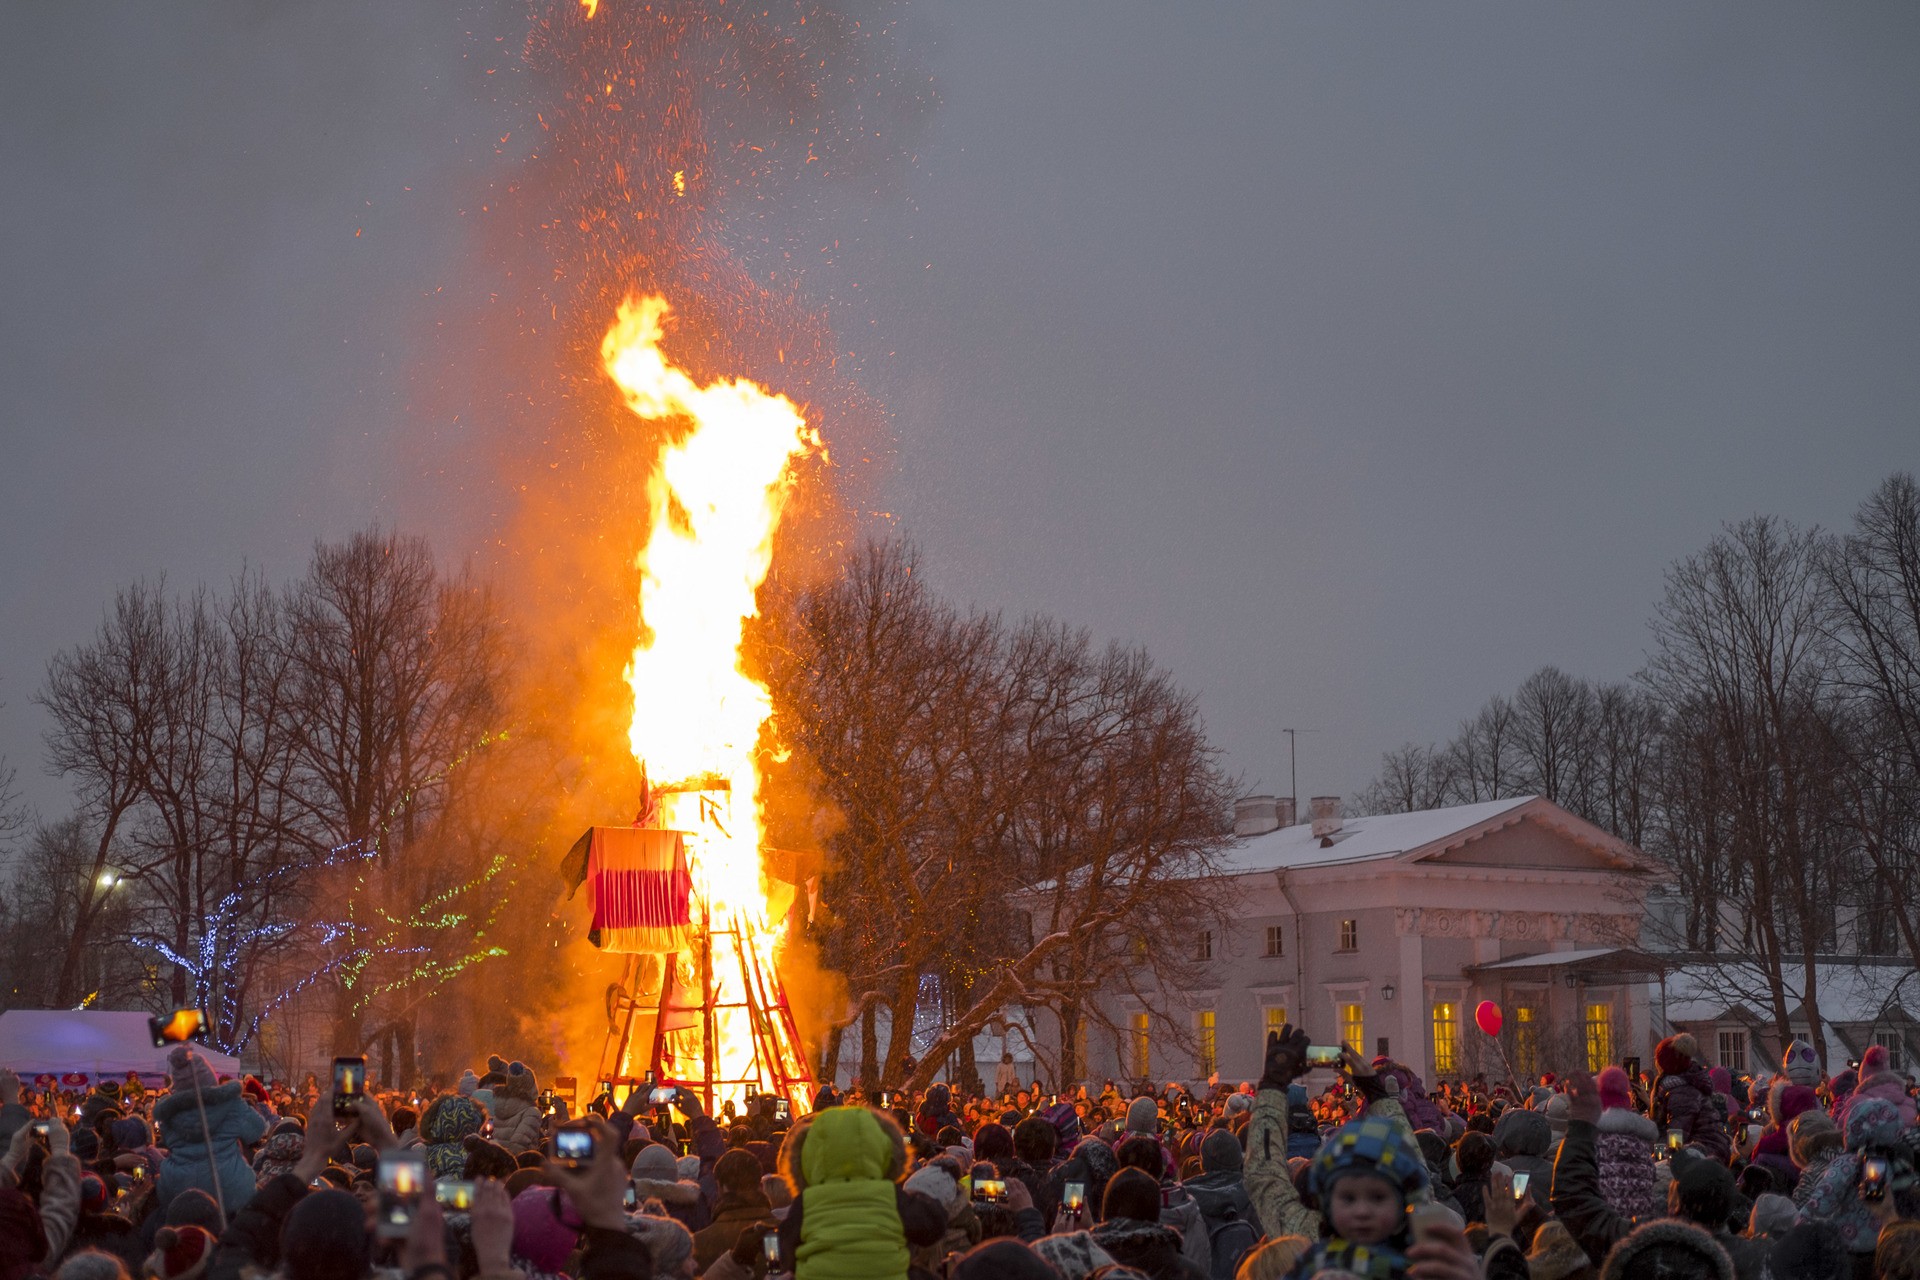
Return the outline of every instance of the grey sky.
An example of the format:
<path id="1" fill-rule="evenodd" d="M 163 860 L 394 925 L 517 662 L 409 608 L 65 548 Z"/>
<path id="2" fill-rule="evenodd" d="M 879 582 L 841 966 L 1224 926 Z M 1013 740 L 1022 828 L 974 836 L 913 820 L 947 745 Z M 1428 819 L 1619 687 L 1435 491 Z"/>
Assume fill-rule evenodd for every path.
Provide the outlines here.
<path id="1" fill-rule="evenodd" d="M 1911 5 L 967 3 L 912 7 L 905 30 L 942 96 L 909 168 L 876 197 L 809 203 L 792 234 L 842 245 L 809 279 L 871 390 L 894 412 L 899 457 L 879 490 L 951 594 L 1015 613 L 1038 608 L 1148 647 L 1194 689 L 1233 768 L 1285 790 L 1284 725 L 1303 726 L 1301 791 L 1353 792 L 1391 745 L 1447 736 L 1457 719 L 1543 662 L 1610 679 L 1637 667 L 1662 569 L 1728 521 L 1759 510 L 1835 525 L 1888 470 L 1920 467 L 1920 9 Z M 38 776 L 41 718 L 29 699 L 50 654 L 89 635 L 116 584 L 164 571 L 176 584 L 221 583 L 245 559 L 290 575 L 313 541 L 377 519 L 428 532 L 449 555 L 473 550 L 501 495 L 449 480 L 432 455 L 458 432 L 418 408 L 437 296 L 485 251 L 469 230 L 486 183 L 512 171 L 496 140 L 525 124 L 485 71 L 508 75 L 522 17 L 514 6 L 331 4 L 16 7 L 0 50 L 0 539 L 0 744 L 46 812 L 62 791 Z"/>

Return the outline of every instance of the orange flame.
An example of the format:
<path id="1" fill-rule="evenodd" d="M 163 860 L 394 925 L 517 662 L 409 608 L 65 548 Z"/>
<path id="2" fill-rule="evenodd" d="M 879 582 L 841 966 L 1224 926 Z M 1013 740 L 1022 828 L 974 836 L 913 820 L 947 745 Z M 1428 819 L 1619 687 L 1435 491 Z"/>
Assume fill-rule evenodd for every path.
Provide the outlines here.
<path id="1" fill-rule="evenodd" d="M 642 418 L 686 420 L 690 428 L 665 444 L 647 483 L 647 539 L 640 555 L 642 633 L 625 676 L 635 696 L 629 746 L 657 786 L 714 778 L 735 802 L 725 827 L 691 809 L 695 797 L 666 795 L 674 828 L 700 833 L 697 887 L 711 912 L 743 915 L 754 929 L 766 928 L 766 896 L 760 879 L 760 787 L 754 752 L 773 709 L 767 688 L 741 670 L 739 655 L 746 621 L 758 614 L 756 594 L 770 567 L 774 535 L 793 485 L 793 465 L 821 443 L 793 403 L 747 379 L 719 380 L 703 386 L 670 362 L 660 346 L 669 305 L 656 295 L 624 303 L 602 343 L 602 360 L 634 413 Z"/>

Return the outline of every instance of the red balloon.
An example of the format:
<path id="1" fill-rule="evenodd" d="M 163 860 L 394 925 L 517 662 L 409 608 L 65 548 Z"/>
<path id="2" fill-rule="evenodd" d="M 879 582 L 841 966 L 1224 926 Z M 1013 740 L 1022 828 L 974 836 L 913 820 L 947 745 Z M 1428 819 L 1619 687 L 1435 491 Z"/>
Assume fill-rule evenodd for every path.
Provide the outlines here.
<path id="1" fill-rule="evenodd" d="M 1484 1000 L 1477 1005 L 1474 1016 L 1477 1025 L 1488 1036 L 1498 1036 L 1503 1024 L 1503 1016 L 1500 1007 L 1492 1000 Z"/>

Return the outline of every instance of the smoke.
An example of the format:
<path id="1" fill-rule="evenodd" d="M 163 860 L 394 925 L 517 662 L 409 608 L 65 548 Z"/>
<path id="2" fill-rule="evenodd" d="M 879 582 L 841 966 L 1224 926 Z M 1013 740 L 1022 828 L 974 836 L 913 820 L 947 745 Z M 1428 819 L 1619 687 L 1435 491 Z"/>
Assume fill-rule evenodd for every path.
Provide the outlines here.
<path id="1" fill-rule="evenodd" d="M 497 822 L 523 849 L 500 891 L 513 896 L 501 939 L 512 998 L 497 1000 L 485 965 L 435 1026 L 435 1043 L 471 1062 L 501 1043 L 581 1078 L 596 1065 L 608 1027 L 607 996 L 624 963 L 587 945 L 585 893 L 565 902 L 559 858 L 587 826 L 632 820 L 640 779 L 626 742 L 632 695 L 621 677 L 636 636 L 642 486 L 667 424 L 645 424 L 626 411 L 600 367 L 598 343 L 622 298 L 656 291 L 675 312 L 665 346 L 699 380 L 746 375 L 795 400 L 826 439 L 829 455 L 802 468 L 775 547 L 775 572 L 791 583 L 827 571 L 859 531 L 854 512 L 893 450 L 884 412 L 852 382 L 824 312 L 803 287 L 829 231 L 815 224 L 846 197 L 881 198 L 906 164 L 934 102 L 928 77 L 905 57 L 897 5 L 778 4 L 747 15 L 730 5 L 601 0 L 591 20 L 577 3 L 546 4 L 532 11 L 523 50 L 488 77 L 520 123 L 500 143 L 514 171 L 477 195 L 471 267 L 428 301 L 434 341 L 414 390 L 423 457 L 484 533 L 484 560 L 521 645 L 513 665 L 511 765 L 496 785 Z M 803 938 L 793 937 L 781 957 L 800 1028 L 811 1047 L 846 1001 L 844 983 L 817 964 Z M 769 803 L 782 847 L 815 851 L 823 828 L 800 769 L 776 770 Z"/>

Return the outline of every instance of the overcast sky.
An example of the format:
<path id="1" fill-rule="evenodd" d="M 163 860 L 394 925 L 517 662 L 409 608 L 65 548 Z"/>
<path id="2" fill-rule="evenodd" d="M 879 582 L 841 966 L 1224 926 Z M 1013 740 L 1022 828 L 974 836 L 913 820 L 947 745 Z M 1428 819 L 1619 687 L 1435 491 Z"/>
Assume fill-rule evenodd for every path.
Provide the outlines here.
<path id="1" fill-rule="evenodd" d="M 1663 568 L 1729 521 L 1759 511 L 1836 525 L 1885 473 L 1920 466 L 1920 7 L 1910 3 L 1507 5 L 956 0 L 908 8 L 903 35 L 940 93 L 909 168 L 875 194 L 797 209 L 793 234 L 842 246 L 808 277 L 899 440 L 879 494 L 950 594 L 1013 614 L 1041 609 L 1148 648 L 1198 694 L 1215 739 L 1247 781 L 1286 791 L 1285 726 L 1301 727 L 1301 794 L 1357 791 L 1388 747 L 1446 737 L 1460 718 L 1543 663 L 1613 679 L 1638 667 Z M 469 215 L 479 192 L 518 163 L 496 140 L 526 123 L 486 81 L 524 32 L 519 5 L 36 5 L 11 9 L 0 64 L 0 741 L 42 814 L 58 813 L 63 788 L 40 774 L 42 718 L 30 699 L 53 652 L 89 637 L 115 587 L 145 575 L 219 586 L 245 560 L 290 577 L 313 543 L 377 520 L 429 532 L 448 556 L 471 553 L 498 516 L 496 495 L 450 489 L 419 445 L 442 429 L 413 408 L 436 294 L 484 252 Z"/>

